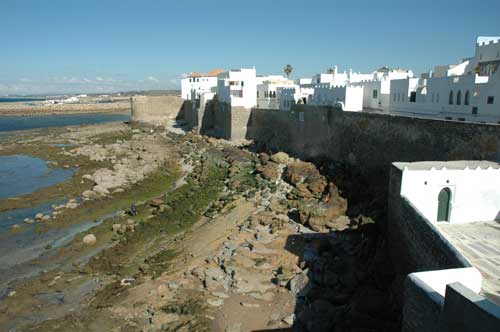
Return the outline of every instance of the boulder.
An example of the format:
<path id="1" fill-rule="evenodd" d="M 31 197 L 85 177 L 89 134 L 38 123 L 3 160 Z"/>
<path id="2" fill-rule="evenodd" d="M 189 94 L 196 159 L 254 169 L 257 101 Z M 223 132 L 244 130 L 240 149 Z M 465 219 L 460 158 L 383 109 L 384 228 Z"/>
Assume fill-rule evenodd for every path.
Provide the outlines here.
<path id="1" fill-rule="evenodd" d="M 260 160 L 262 164 L 264 164 L 268 162 L 270 158 L 268 154 L 264 153 L 260 153 L 259 156 L 259 160 Z"/>
<path id="2" fill-rule="evenodd" d="M 270 161 L 263 165 L 257 165 L 256 167 L 256 171 L 262 175 L 262 177 L 270 181 L 275 182 L 280 178 L 280 168 L 278 164 Z"/>
<path id="3" fill-rule="evenodd" d="M 112 227 L 112 231 L 116 233 L 120 232 L 121 228 L 122 225 L 120 224 L 113 224 Z"/>
<path id="4" fill-rule="evenodd" d="M 35 220 L 39 220 L 38 221 L 42 220 L 42 219 L 44 215 L 41 213 L 37 213 L 35 216 Z"/>
<path id="5" fill-rule="evenodd" d="M 89 199 L 93 198 L 97 196 L 96 192 L 95 192 L 91 190 L 85 190 L 82 194 L 83 197 L 87 199 Z"/>
<path id="6" fill-rule="evenodd" d="M 287 164 L 290 160 L 290 158 L 288 154 L 284 152 L 279 152 L 275 154 L 273 154 L 270 158 L 270 160 L 276 163 L 281 164 Z"/>
<path id="7" fill-rule="evenodd" d="M 83 237 L 83 240 L 82 240 L 85 245 L 91 246 L 95 244 L 97 240 L 94 234 L 88 234 Z"/>
<path id="8" fill-rule="evenodd" d="M 291 292 L 298 295 L 305 296 L 311 288 L 312 287 L 309 276 L 309 269 L 305 269 L 300 273 L 296 275 L 290 280 L 289 284 L 289 288 Z"/>
<path id="9" fill-rule="evenodd" d="M 301 184 L 305 184 L 310 192 L 314 195 L 321 195 L 324 191 L 327 184 L 326 178 L 322 176 L 317 169 L 314 164 L 307 162 L 300 161 L 296 161 L 288 164 L 284 173 L 284 180 L 296 187 Z M 305 188 L 301 188 L 302 190 Z"/>
<path id="10" fill-rule="evenodd" d="M 155 198 L 150 201 L 150 206 L 153 207 L 159 208 L 163 203 L 164 205 L 164 201 L 160 198 Z"/>

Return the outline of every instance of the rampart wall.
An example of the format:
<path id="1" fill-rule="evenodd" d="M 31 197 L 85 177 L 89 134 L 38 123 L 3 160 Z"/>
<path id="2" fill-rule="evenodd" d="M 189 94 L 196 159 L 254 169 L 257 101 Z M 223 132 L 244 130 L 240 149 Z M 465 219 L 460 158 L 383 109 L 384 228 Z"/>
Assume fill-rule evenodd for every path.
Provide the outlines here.
<path id="1" fill-rule="evenodd" d="M 184 102 L 180 97 L 174 96 L 134 96 L 131 100 L 131 122 L 138 122 L 147 123 L 155 125 L 165 125 L 174 121 L 180 117 L 184 117 L 183 111 L 184 109 Z"/>

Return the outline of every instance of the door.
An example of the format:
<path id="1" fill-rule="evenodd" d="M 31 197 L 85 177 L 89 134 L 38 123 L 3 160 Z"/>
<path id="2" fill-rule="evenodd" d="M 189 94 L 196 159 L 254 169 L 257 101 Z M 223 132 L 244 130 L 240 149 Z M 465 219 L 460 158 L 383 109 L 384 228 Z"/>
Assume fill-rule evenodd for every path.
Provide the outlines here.
<path id="1" fill-rule="evenodd" d="M 450 210 L 451 192 L 449 188 L 445 188 L 440 191 L 438 198 L 438 206 L 437 221 L 449 221 Z"/>

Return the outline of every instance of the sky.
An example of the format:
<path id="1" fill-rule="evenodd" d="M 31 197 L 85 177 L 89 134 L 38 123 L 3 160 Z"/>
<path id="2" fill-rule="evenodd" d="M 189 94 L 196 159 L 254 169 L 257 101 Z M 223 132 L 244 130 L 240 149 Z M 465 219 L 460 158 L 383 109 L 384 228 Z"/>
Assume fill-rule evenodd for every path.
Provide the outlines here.
<path id="1" fill-rule="evenodd" d="M 230 69 L 255 66 L 258 74 L 281 74 L 285 65 L 289 63 L 293 66 L 292 78 L 309 77 L 335 65 L 341 70 L 371 72 L 384 65 L 412 69 L 416 74 L 432 69 L 434 65 L 456 63 L 461 59 L 473 55 L 476 38 L 481 35 L 500 36 L 500 0 L 463 1 L 425 0 L 413 1 L 405 0 L 351 1 L 241 0 L 118 1 L 108 0 L 0 0 L 0 95 L 15 94 L 32 94 L 106 92 L 152 89 L 179 89 L 181 78 L 191 71 L 206 72 L 214 68 Z"/>

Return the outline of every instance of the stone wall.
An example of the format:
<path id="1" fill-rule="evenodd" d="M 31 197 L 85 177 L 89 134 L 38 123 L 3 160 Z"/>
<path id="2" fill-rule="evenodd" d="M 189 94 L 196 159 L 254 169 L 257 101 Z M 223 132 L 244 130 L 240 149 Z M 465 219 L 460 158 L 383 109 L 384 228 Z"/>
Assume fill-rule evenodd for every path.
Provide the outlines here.
<path id="1" fill-rule="evenodd" d="M 204 105 L 199 105 L 199 107 L 189 112 L 192 114 L 186 114 L 185 119 L 191 127 L 195 129 L 195 131 L 201 134 L 222 138 L 229 140 L 236 140 L 245 139 L 247 132 L 247 126 L 251 112 L 250 110 L 242 107 L 231 107 L 229 104 L 220 102 L 215 98 Z"/>
<path id="2" fill-rule="evenodd" d="M 414 278 L 410 276 L 405 280 L 404 289 L 404 299 L 405 299 L 403 308 L 402 331 L 405 332 L 413 332 L 422 331 L 429 332 L 440 331 L 440 315 L 443 305 L 442 301 L 436 300 L 440 298 L 433 295 L 433 290 L 428 287 L 425 283 L 421 282 L 418 278 Z"/>
<path id="3" fill-rule="evenodd" d="M 254 139 L 265 144 L 270 148 L 287 151 L 304 159 L 323 157 L 333 160 L 343 160 L 362 167 L 372 177 L 384 173 L 387 180 L 391 163 L 397 161 L 450 160 L 484 160 L 500 161 L 500 126 L 424 119 L 355 112 L 344 112 L 332 107 L 319 107 L 304 105 L 296 105 L 291 112 L 282 112 L 274 110 L 252 109 L 247 138 Z M 304 121 L 299 121 L 302 113 Z"/>
<path id="4" fill-rule="evenodd" d="M 174 121 L 179 118 L 184 118 L 183 110 L 185 109 L 184 102 L 180 97 L 174 96 L 136 96 L 131 98 L 131 122 L 138 122 L 147 123 L 155 125 L 165 125 Z"/>
<path id="5" fill-rule="evenodd" d="M 386 232 L 389 243 L 391 256 L 393 262 L 397 273 L 405 275 L 414 272 L 455 268 L 470 267 L 469 263 L 439 231 L 424 217 L 419 212 L 409 201 L 400 195 L 401 189 L 401 185 L 402 171 L 396 167 L 392 165 L 389 184 L 388 207 L 388 219 L 386 227 Z"/>

